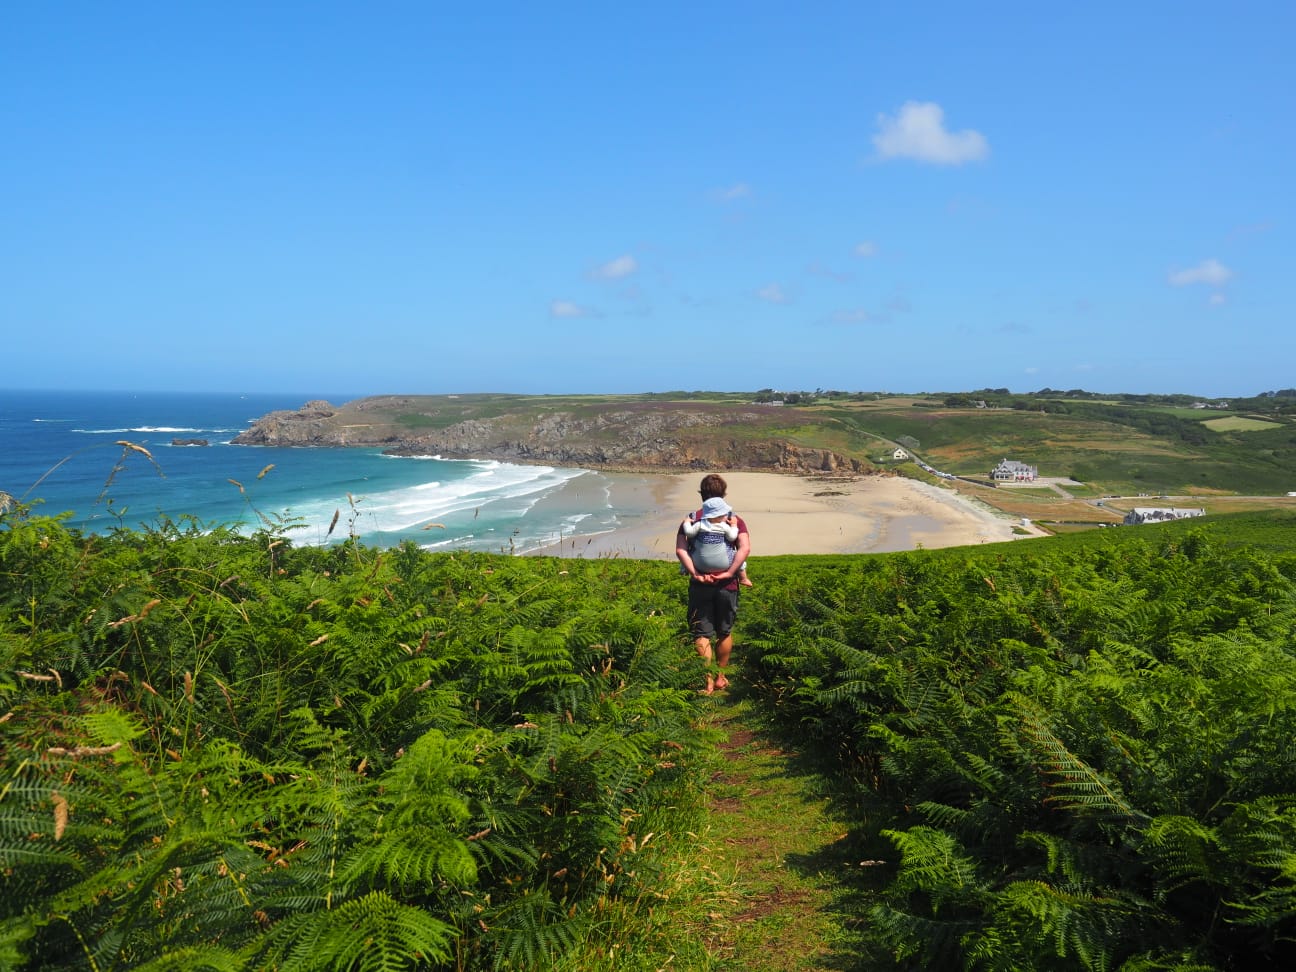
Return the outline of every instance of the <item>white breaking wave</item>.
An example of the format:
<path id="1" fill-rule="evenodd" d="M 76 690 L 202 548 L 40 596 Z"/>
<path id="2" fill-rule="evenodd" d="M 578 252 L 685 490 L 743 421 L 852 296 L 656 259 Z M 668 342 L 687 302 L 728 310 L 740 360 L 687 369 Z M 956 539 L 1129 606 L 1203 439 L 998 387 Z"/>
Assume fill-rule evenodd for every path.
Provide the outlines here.
<path id="1" fill-rule="evenodd" d="M 92 429 L 82 428 L 75 428 L 68 431 L 83 434 L 93 434 L 97 435 L 108 434 L 116 435 L 130 433 L 158 433 L 163 434 L 194 433 L 207 432 L 213 434 L 223 434 L 236 433 L 240 430 L 223 428 L 219 429 L 207 429 L 190 427 L 153 426 L 137 426 L 131 427 Z"/>
<path id="2" fill-rule="evenodd" d="M 321 542 L 335 511 L 341 510 L 340 524 L 353 520 L 357 534 L 414 534 L 421 546 L 438 547 L 478 543 L 492 539 L 485 535 L 514 529 L 540 499 L 586 471 L 542 466 L 517 466 L 492 461 L 478 464 L 484 467 L 460 480 L 437 480 L 367 493 L 352 491 L 354 513 L 348 503 L 322 497 L 292 506 L 284 514 L 301 522 L 308 528 L 300 533 L 311 543 L 313 531 Z M 428 527 L 437 532 L 435 538 L 424 531 Z"/>

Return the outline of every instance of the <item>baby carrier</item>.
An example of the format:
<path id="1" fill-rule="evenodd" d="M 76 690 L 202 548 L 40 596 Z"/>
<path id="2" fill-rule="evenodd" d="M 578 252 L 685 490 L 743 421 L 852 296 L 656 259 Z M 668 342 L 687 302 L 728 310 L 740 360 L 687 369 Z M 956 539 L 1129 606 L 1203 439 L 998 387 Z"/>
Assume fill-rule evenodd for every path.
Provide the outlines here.
<path id="1" fill-rule="evenodd" d="M 715 528 L 703 520 L 703 511 L 700 509 L 689 515 L 689 523 L 701 526 L 696 534 L 688 537 L 687 548 L 695 569 L 700 573 L 717 573 L 727 570 L 733 562 L 737 548 L 736 539 L 731 540 L 723 528 Z M 680 573 L 687 576 L 687 571 L 681 562 Z M 736 513 L 730 513 L 736 518 Z"/>

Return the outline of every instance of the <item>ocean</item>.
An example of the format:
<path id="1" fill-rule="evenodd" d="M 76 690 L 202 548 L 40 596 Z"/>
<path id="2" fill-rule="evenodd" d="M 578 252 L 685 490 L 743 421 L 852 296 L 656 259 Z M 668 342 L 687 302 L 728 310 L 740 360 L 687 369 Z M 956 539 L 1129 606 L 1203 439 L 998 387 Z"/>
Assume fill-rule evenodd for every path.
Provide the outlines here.
<path id="1" fill-rule="evenodd" d="M 297 546 L 338 542 L 353 534 L 366 544 L 388 548 L 410 539 L 426 549 L 527 553 L 574 535 L 596 535 L 617 529 L 641 511 L 615 508 L 612 475 L 590 470 L 476 460 L 384 456 L 378 449 L 235 446 L 230 441 L 268 411 L 298 409 L 308 400 L 324 398 L 338 404 L 358 396 L 30 391 L 0 390 L 0 489 L 44 515 L 70 513 L 68 524 L 89 534 L 154 527 L 165 519 L 248 530 L 265 521 L 290 528 L 286 533 Z M 174 439 L 207 439 L 207 446 L 173 444 Z"/>

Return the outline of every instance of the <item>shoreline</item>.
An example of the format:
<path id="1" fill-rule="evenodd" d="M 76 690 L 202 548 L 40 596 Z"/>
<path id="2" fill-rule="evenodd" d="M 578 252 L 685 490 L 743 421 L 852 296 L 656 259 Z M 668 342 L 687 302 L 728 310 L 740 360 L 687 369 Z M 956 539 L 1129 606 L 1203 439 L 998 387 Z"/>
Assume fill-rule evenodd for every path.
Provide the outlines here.
<path id="1" fill-rule="evenodd" d="M 752 558 L 790 554 L 832 554 L 877 553 L 971 545 L 1042 535 L 1036 530 L 1021 534 L 1020 519 L 994 510 L 947 489 L 903 477 L 878 475 L 821 477 L 773 473 L 722 472 L 729 486 L 727 500 L 748 524 L 752 538 Z M 674 560 L 674 538 L 677 525 L 687 513 L 699 506 L 698 488 L 703 472 L 648 474 L 608 474 L 607 500 L 618 512 L 621 525 L 608 532 L 575 535 L 528 551 L 527 555 L 566 557 Z"/>

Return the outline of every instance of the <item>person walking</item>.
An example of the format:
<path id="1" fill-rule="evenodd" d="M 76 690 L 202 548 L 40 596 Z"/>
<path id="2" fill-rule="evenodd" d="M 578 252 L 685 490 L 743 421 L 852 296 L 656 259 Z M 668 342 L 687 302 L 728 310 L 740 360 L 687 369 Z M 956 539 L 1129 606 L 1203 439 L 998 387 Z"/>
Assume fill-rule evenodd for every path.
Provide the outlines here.
<path id="1" fill-rule="evenodd" d="M 696 561 L 690 549 L 690 539 L 682 522 L 676 536 L 676 555 L 689 578 L 688 605 L 689 627 L 698 653 L 707 667 L 706 681 L 703 694 L 710 695 L 729 686 L 725 671 L 729 663 L 732 646 L 732 630 L 738 615 L 739 576 L 750 551 L 750 538 L 745 521 L 734 513 L 725 500 L 728 485 L 719 474 L 710 474 L 701 479 L 700 490 L 703 506 L 692 519 L 696 521 L 712 517 L 722 517 L 725 524 L 738 530 L 731 557 L 725 567 L 716 569 L 704 566 Z"/>

